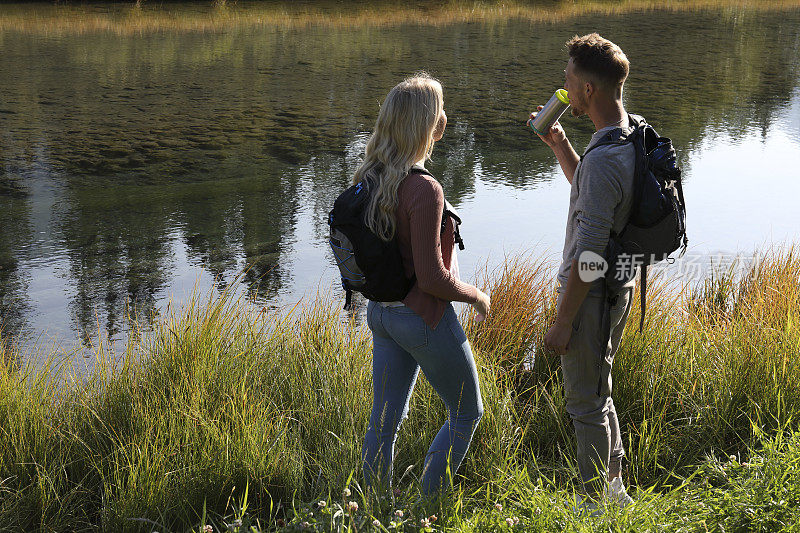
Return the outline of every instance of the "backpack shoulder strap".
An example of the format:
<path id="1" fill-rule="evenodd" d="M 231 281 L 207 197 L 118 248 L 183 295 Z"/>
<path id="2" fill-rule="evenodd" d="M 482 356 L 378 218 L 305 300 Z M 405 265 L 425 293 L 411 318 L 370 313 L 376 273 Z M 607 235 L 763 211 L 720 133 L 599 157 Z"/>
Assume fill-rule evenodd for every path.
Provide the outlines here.
<path id="1" fill-rule="evenodd" d="M 633 141 L 633 137 L 637 130 L 648 125 L 642 116 L 637 115 L 628 114 L 629 124 L 634 128 L 627 134 L 622 127 L 615 128 L 606 133 L 601 140 L 589 147 L 580 158 L 581 162 L 593 149 L 603 146 L 614 145 L 620 145 Z"/>
<path id="2" fill-rule="evenodd" d="M 639 333 L 642 332 L 645 319 L 646 307 L 646 293 L 647 275 L 648 265 L 644 264 L 640 266 L 640 315 Z"/>
<path id="3" fill-rule="evenodd" d="M 647 125 L 647 123 L 643 116 L 631 113 L 629 113 L 628 116 L 630 124 L 631 124 L 635 127 L 637 127 L 643 125 Z"/>
<path id="4" fill-rule="evenodd" d="M 634 128 L 631 137 L 637 145 L 636 163 L 636 167 L 635 171 L 638 177 L 642 176 L 643 168 L 648 164 L 645 160 L 646 156 L 655 145 L 658 139 L 658 135 L 654 128 L 640 115 L 629 114 L 629 119 Z M 644 324 L 646 312 L 646 300 L 648 269 L 649 265 L 645 262 L 640 268 L 640 317 L 639 332 L 642 332 Z M 634 183 L 634 204 L 640 203 L 642 194 L 640 181 L 637 178 Z"/>
<path id="5" fill-rule="evenodd" d="M 629 137 L 623 134 L 622 128 L 615 128 L 604 135 L 602 139 L 588 148 L 580 157 L 581 161 L 592 151 L 598 147 L 612 145 L 620 145 L 626 143 Z"/>
<path id="6" fill-rule="evenodd" d="M 454 234 L 455 242 L 460 250 L 465 250 L 465 245 L 461 236 L 459 226 L 462 221 L 450 203 L 445 198 L 441 221 L 441 233 L 443 233 L 445 229 L 447 216 L 454 220 Z M 409 174 L 415 173 L 428 176 L 435 179 L 433 175 L 425 169 L 415 165 L 409 170 Z"/>
<path id="7" fill-rule="evenodd" d="M 453 220 L 455 242 L 458 246 L 460 250 L 465 250 L 465 245 L 461 236 L 459 227 L 462 222 L 454 207 L 445 199 L 444 211 L 443 211 L 441 231 L 443 233 L 445 229 L 446 221 L 446 216 Z"/>

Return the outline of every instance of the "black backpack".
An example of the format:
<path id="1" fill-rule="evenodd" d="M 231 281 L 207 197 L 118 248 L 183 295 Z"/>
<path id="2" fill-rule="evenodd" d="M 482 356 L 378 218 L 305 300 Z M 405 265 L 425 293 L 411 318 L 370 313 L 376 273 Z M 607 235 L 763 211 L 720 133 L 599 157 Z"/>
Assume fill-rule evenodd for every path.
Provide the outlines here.
<path id="1" fill-rule="evenodd" d="M 682 188 L 681 171 L 677 165 L 676 154 L 669 138 L 659 136 L 643 117 L 636 115 L 629 115 L 630 122 L 635 128 L 626 136 L 621 128 L 614 129 L 602 140 L 585 152 L 583 158 L 595 147 L 633 142 L 636 156 L 633 195 L 629 219 L 619 234 L 612 232 L 606 252 L 609 268 L 606 274 L 606 287 L 619 287 L 634 276 L 636 266 L 641 266 L 641 309 L 640 332 L 644 323 L 646 300 L 647 266 L 665 260 L 672 261 L 670 254 L 682 247 L 679 257 L 683 255 L 688 245 L 686 230 L 686 207 Z"/>
<path id="2" fill-rule="evenodd" d="M 390 241 L 384 241 L 370 230 L 365 221 L 365 216 L 372 190 L 370 180 L 365 179 L 345 190 L 336 200 L 328 216 L 330 231 L 329 242 L 341 276 L 342 287 L 346 292 L 345 310 L 350 309 L 352 304 L 352 292 L 356 290 L 372 301 L 387 302 L 403 300 L 416 282 L 416 276 L 406 277 L 396 236 Z M 461 220 L 449 203 L 445 202 L 441 228 L 444 232 L 447 216 L 453 219 L 455 230 L 455 239 L 460 249 L 464 249 L 463 241 L 460 236 L 459 227 Z M 410 172 L 428 174 L 414 166 Z"/>

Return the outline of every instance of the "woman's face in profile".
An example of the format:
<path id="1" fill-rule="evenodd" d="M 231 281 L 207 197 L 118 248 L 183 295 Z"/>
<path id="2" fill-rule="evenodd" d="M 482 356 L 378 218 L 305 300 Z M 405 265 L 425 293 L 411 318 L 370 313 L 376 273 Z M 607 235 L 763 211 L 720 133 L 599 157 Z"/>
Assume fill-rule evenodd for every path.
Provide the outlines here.
<path id="1" fill-rule="evenodd" d="M 443 109 L 440 117 L 435 128 L 433 136 L 434 141 L 439 141 L 443 136 L 447 121 L 447 117 Z"/>

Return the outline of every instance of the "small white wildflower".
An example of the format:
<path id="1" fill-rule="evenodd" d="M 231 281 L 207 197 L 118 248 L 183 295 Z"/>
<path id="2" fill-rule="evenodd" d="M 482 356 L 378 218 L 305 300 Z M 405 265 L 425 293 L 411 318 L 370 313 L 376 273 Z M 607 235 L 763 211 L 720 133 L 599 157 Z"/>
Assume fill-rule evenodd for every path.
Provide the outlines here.
<path id="1" fill-rule="evenodd" d="M 430 527 L 430 523 L 429 519 L 425 518 L 421 518 L 423 519 L 420 519 L 420 524 L 422 528 L 428 528 Z"/>
<path id="2" fill-rule="evenodd" d="M 310 527 L 310 523 L 306 521 L 304 521 L 301 523 L 301 527 L 305 529 L 309 528 Z"/>
<path id="3" fill-rule="evenodd" d="M 213 525 L 207 524 L 203 527 L 203 533 L 213 533 L 214 531 Z"/>
<path id="4" fill-rule="evenodd" d="M 325 508 L 327 504 L 325 500 L 319 500 L 321 501 L 317 502 L 317 506 L 320 508 Z"/>
<path id="5" fill-rule="evenodd" d="M 352 513 L 357 512 L 359 507 L 357 503 L 358 502 L 353 501 L 350 501 L 348 504 L 348 511 Z"/>
<path id="6" fill-rule="evenodd" d="M 233 526 L 236 527 L 242 527 L 243 522 L 242 521 L 241 519 L 235 519 L 233 523 Z"/>
<path id="7" fill-rule="evenodd" d="M 732 462 L 736 460 L 736 456 L 734 455 L 730 455 L 729 460 Z"/>
<path id="8" fill-rule="evenodd" d="M 514 521 L 511 517 L 505 519 L 506 522 L 509 527 L 513 527 L 514 525 Z"/>
<path id="9" fill-rule="evenodd" d="M 401 518 L 405 515 L 404 514 L 402 510 L 398 509 L 399 510 L 396 510 L 394 514 L 395 514 L 396 517 Z"/>
<path id="10" fill-rule="evenodd" d="M 373 526 L 377 527 L 381 527 L 381 523 L 380 520 L 376 519 L 374 519 L 372 523 Z"/>
<path id="11" fill-rule="evenodd" d="M 512 518 L 513 522 L 515 526 L 519 524 L 520 522 L 519 518 L 515 516 L 513 517 Z"/>
<path id="12" fill-rule="evenodd" d="M 347 498 L 351 496 L 351 492 L 349 488 L 345 488 L 342 493 L 343 498 Z"/>
<path id="13" fill-rule="evenodd" d="M 503 506 L 499 503 L 496 503 L 495 506 L 494 506 L 497 511 L 500 512 L 503 510 Z"/>

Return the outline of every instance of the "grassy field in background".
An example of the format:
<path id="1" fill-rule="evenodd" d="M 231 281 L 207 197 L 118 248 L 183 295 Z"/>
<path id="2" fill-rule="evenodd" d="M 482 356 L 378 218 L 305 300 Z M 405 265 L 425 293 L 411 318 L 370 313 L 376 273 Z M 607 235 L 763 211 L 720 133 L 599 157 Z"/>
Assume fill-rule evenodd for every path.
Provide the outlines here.
<path id="1" fill-rule="evenodd" d="M 364 497 L 359 488 L 360 448 L 371 404 L 371 342 L 368 330 L 340 311 L 340 300 L 324 296 L 286 312 L 257 312 L 248 301 L 225 294 L 218 298 L 199 296 L 157 319 L 154 332 L 133 337 L 120 361 L 100 348 L 92 374 L 75 379 L 56 355 L 44 367 L 15 363 L 9 347 L 3 347 L 0 371 L 0 531 L 183 531 L 207 525 L 214 531 L 264 531 L 282 527 L 323 531 L 415 530 L 756 531 L 791 530 L 800 515 L 800 440 L 794 421 L 800 411 L 800 256 L 791 248 L 765 254 L 740 276 L 720 271 L 696 286 L 682 288 L 663 277 L 651 286 L 644 331 L 638 334 L 639 306 L 634 306 L 614 368 L 614 396 L 630 461 L 625 477 L 638 503 L 625 511 L 610 509 L 602 518 L 576 518 L 568 503 L 576 476 L 572 427 L 564 409 L 558 359 L 540 355 L 530 371 L 521 363 L 532 353 L 540 354 L 543 335 L 554 313 L 554 266 L 526 258 L 512 258 L 484 280 L 494 303 L 489 318 L 478 325 L 468 313 L 463 318 L 478 361 L 485 412 L 452 493 L 440 502 L 420 502 L 415 482 L 424 453 L 445 418 L 443 405 L 424 379 L 420 379 L 398 442 L 395 491 L 391 498 Z"/>
<path id="2" fill-rule="evenodd" d="M 282 28 L 317 26 L 336 28 L 355 28 L 412 24 L 424 21 L 426 25 L 435 26 L 462 23 L 487 23 L 504 22 L 511 18 L 537 22 L 554 23 L 581 16 L 622 14 L 641 11 L 689 12 L 703 10 L 720 11 L 723 16 L 731 16 L 742 11 L 754 12 L 793 9 L 800 7 L 800 0 L 573 0 L 566 2 L 548 0 L 518 1 L 447 0 L 433 3 L 381 1 L 365 2 L 318 1 L 313 3 L 271 2 L 241 2 L 222 0 L 159 2 L 148 0 L 114 0 L 94 3 L 60 2 L 36 4 L 20 3 L 7 5 L 0 14 L 0 33 L 7 31 L 54 35 L 62 35 L 110 32 L 125 35 L 164 31 L 177 32 L 203 32 L 226 31 L 264 26 Z"/>

